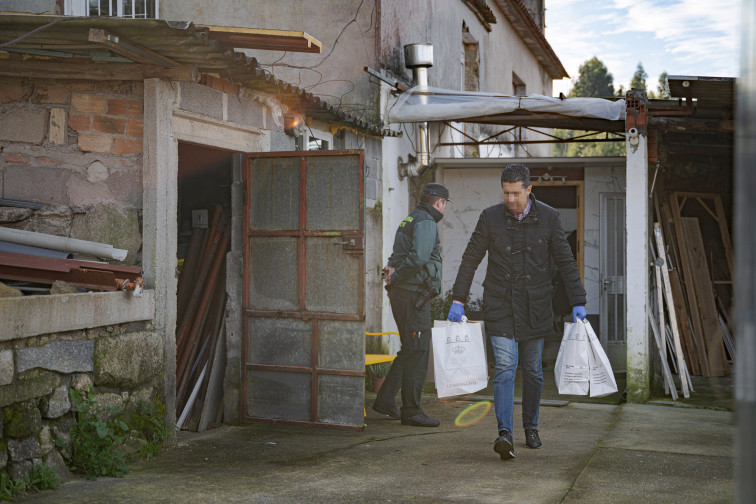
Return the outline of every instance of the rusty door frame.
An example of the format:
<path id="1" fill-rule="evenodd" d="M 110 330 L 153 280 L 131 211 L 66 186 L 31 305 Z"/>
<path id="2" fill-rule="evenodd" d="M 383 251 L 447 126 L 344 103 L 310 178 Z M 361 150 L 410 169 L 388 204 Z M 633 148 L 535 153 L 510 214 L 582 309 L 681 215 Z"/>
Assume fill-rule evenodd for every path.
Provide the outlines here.
<path id="1" fill-rule="evenodd" d="M 243 324 L 241 382 L 241 422 L 252 422 L 307 425 L 348 430 L 363 430 L 363 427 L 321 422 L 317 421 L 319 375 L 334 375 L 364 377 L 364 369 L 357 371 L 322 368 L 318 365 L 319 350 L 319 320 L 364 321 L 365 315 L 364 204 L 364 150 L 340 150 L 336 151 L 292 151 L 245 154 L 243 174 L 244 188 L 244 233 L 243 310 Z M 308 231 L 306 219 L 307 158 L 324 156 L 359 156 L 359 230 Z M 364 259 L 360 263 L 358 294 L 358 313 L 354 314 L 309 311 L 305 310 L 306 264 L 306 237 L 342 237 L 348 241 L 353 240 L 350 248 L 345 247 L 345 252 L 362 255 Z M 250 310 L 249 287 L 249 245 L 251 237 L 292 237 L 297 239 L 299 273 L 298 280 L 299 310 Z M 250 230 L 250 158 L 290 158 L 299 157 L 299 230 Z M 249 370 L 275 371 L 312 374 L 310 420 L 306 421 L 256 417 L 248 415 L 247 392 L 247 374 Z M 283 318 L 296 318 L 312 322 L 311 347 L 311 366 L 297 366 L 254 364 L 248 363 L 249 341 L 249 316 L 263 316 Z"/>

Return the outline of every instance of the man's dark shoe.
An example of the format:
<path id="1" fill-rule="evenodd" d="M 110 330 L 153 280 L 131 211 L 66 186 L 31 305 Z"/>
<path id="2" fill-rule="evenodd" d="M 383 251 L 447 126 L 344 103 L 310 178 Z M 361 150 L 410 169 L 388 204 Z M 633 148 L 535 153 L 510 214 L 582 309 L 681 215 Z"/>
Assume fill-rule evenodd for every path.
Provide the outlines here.
<path id="1" fill-rule="evenodd" d="M 542 443 L 539 437 L 537 429 L 531 428 L 525 428 L 526 447 L 533 449 L 538 449 L 543 447 Z"/>
<path id="2" fill-rule="evenodd" d="M 512 438 L 512 434 L 507 431 L 502 431 L 497 439 L 494 444 L 494 451 L 498 453 L 503 460 L 515 458 Z"/>
<path id="3" fill-rule="evenodd" d="M 381 414 L 386 415 L 394 419 L 400 419 L 400 410 L 395 404 L 387 403 L 380 402 L 376 400 L 373 406 L 373 410 Z"/>
<path id="4" fill-rule="evenodd" d="M 401 420 L 402 425 L 418 426 L 423 427 L 437 427 L 441 424 L 439 421 L 431 418 L 421 412 L 411 417 L 403 418 Z"/>

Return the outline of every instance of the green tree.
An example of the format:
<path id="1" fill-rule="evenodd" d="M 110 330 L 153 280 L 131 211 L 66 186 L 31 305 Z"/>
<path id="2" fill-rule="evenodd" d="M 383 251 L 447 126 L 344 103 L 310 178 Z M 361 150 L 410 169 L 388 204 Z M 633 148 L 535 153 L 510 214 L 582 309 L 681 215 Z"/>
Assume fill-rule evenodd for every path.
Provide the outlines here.
<path id="1" fill-rule="evenodd" d="M 570 97 L 610 97 L 614 95 L 613 77 L 604 64 L 596 56 L 584 62 L 579 68 L 579 76 L 573 83 L 573 87 L 569 94 Z"/>
<path id="2" fill-rule="evenodd" d="M 669 88 L 668 77 L 668 73 L 664 70 L 660 75 L 657 89 L 658 93 L 658 99 L 669 99 L 671 96 Z"/>
<path id="3" fill-rule="evenodd" d="M 643 67 L 641 62 L 639 62 L 630 84 L 631 88 L 646 90 L 646 80 L 648 76 Z"/>
<path id="4" fill-rule="evenodd" d="M 615 96 L 612 74 L 608 72 L 607 68 L 596 56 L 584 62 L 579 68 L 579 76 L 573 83 L 573 87 L 569 93 L 569 97 L 591 97 L 610 98 Z M 585 142 L 583 143 L 555 143 L 553 149 L 553 155 L 557 157 L 625 156 L 625 142 Z M 553 133 L 555 137 L 568 139 L 575 136 L 576 132 L 572 130 L 555 129 Z"/>

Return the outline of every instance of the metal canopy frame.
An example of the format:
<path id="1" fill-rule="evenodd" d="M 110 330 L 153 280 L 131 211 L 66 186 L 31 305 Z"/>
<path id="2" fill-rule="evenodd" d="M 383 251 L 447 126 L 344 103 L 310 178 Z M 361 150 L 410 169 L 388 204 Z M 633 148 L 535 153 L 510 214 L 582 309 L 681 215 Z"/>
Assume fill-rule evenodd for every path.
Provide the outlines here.
<path id="1" fill-rule="evenodd" d="M 587 131 L 574 137 L 568 138 L 561 138 L 552 134 L 527 126 L 512 126 L 502 131 L 489 136 L 481 140 L 477 140 L 452 124 L 452 121 L 443 121 L 443 124 L 462 135 L 470 141 L 460 142 L 442 142 L 437 145 L 442 146 L 475 146 L 498 145 L 521 145 L 555 143 L 553 144 L 586 143 L 625 142 L 625 137 L 624 133 L 613 131 L 607 131 L 603 130 L 595 131 Z M 510 133 L 516 138 L 520 138 L 523 129 L 545 137 L 545 139 L 537 140 L 500 140 L 500 136 Z M 468 121 L 455 121 L 453 122 L 469 122 Z M 603 138 L 597 136 L 604 134 Z"/>

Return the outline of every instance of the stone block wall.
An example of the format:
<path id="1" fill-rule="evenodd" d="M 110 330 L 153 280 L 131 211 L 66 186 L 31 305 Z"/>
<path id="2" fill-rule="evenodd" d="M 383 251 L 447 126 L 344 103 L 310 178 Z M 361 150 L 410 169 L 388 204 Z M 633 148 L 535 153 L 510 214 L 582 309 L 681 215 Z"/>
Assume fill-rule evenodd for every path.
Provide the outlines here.
<path id="1" fill-rule="evenodd" d="M 162 391 L 163 347 L 162 339 L 150 322 L 131 323 L 0 342 L 0 473 L 4 472 L 13 480 L 18 481 L 31 472 L 34 465 L 43 463 L 54 468 L 64 478 L 70 477 L 65 461 L 72 457 L 70 428 L 77 422 L 70 398 L 70 389 L 86 392 L 93 385 L 97 404 L 105 406 L 114 406 L 123 411 L 132 411 L 140 401 L 153 402 Z M 138 446 L 141 441 L 134 438 L 133 445 Z"/>
<path id="2" fill-rule="evenodd" d="M 0 198 L 32 201 L 44 205 L 40 211 L 0 207 L 0 226 L 10 227 L 113 244 L 117 248 L 129 249 L 126 264 L 138 264 L 141 242 L 143 111 L 143 83 L 139 81 L 63 81 L 5 77 L 0 79 Z"/>

